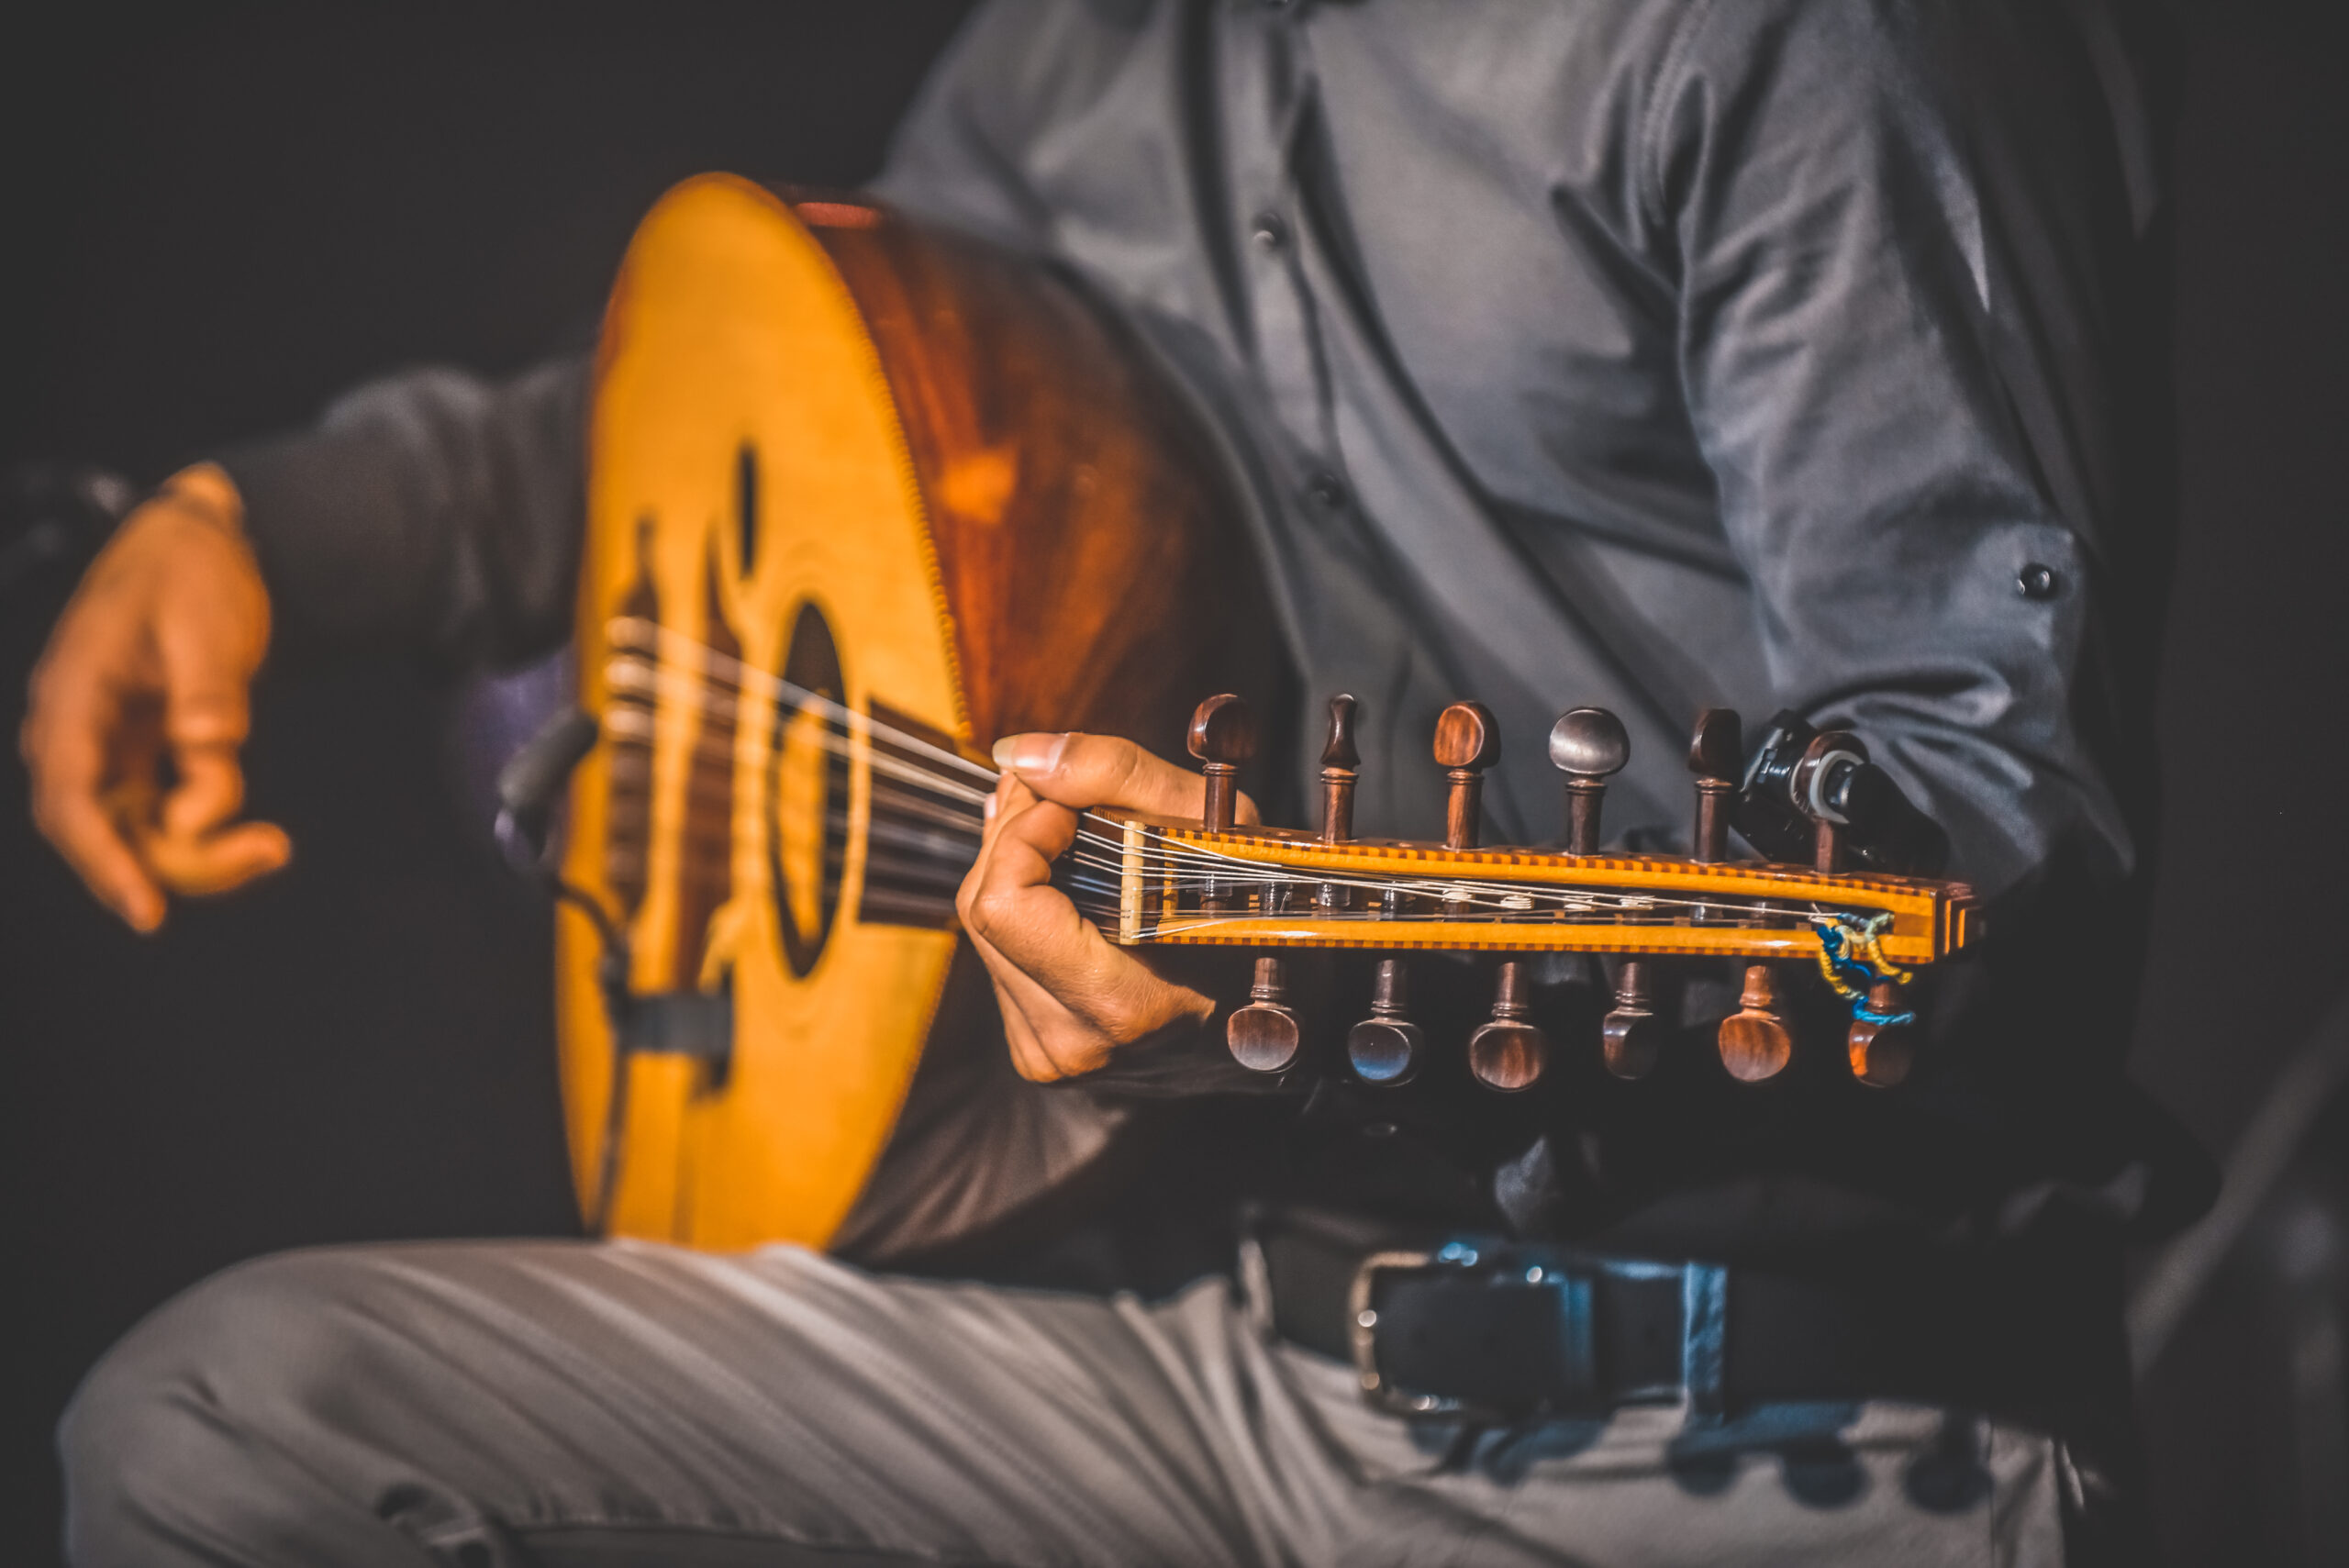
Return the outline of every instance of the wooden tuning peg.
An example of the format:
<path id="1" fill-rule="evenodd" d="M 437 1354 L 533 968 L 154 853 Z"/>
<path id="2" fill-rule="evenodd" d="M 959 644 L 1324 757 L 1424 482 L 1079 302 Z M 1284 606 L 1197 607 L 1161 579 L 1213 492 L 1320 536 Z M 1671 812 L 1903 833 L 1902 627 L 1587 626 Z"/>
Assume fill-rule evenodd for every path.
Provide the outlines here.
<path id="1" fill-rule="evenodd" d="M 1402 960 L 1390 958 L 1379 962 L 1374 984 L 1371 1016 L 1350 1029 L 1346 1043 L 1347 1056 L 1357 1076 L 1368 1084 L 1387 1086 L 1404 1084 L 1415 1074 L 1422 1051 L 1423 1031 L 1404 1016 L 1408 999 L 1405 967 Z"/>
<path id="2" fill-rule="evenodd" d="M 1597 854 L 1600 842 L 1602 805 L 1608 778 L 1628 763 L 1631 741 L 1620 721 L 1610 712 L 1595 706 L 1570 710 L 1556 722 L 1549 739 L 1549 753 L 1553 765 L 1567 775 L 1565 789 L 1567 826 L 1566 852 L 1575 855 Z"/>
<path id="3" fill-rule="evenodd" d="M 1838 805 L 1854 772 L 1868 765 L 1867 751 L 1857 737 L 1847 731 L 1829 730 L 1812 736 L 1793 769 L 1789 788 L 1798 809 L 1813 826 L 1813 868 L 1820 873 L 1832 874 L 1844 870 L 1842 831 L 1849 820 Z"/>
<path id="4" fill-rule="evenodd" d="M 1285 964 L 1280 958 L 1266 955 L 1256 958 L 1250 1004 L 1232 1012 L 1227 1020 L 1227 1044 L 1234 1059 L 1246 1069 L 1269 1073 L 1284 1071 L 1296 1060 L 1302 1036 L 1296 1013 L 1286 1005 Z"/>
<path id="5" fill-rule="evenodd" d="M 1720 1027 L 1717 1042 L 1724 1065 L 1732 1076 L 1746 1082 L 1761 1082 L 1776 1075 L 1789 1063 L 1792 1049 L 1792 1033 L 1783 1015 L 1777 1011 L 1774 978 L 1767 963 L 1753 963 L 1746 968 L 1740 1011 L 1725 1018 Z"/>
<path id="6" fill-rule="evenodd" d="M 1344 843 L 1353 838 L 1353 807 L 1360 759 L 1353 730 L 1356 700 L 1351 694 L 1341 694 L 1330 698 L 1328 734 L 1321 758 L 1323 811 L 1320 838 L 1324 843 Z M 1333 913 L 1346 909 L 1352 904 L 1353 893 L 1344 884 L 1335 882 L 1320 884 L 1316 899 L 1322 911 Z"/>
<path id="7" fill-rule="evenodd" d="M 1602 1050 L 1606 1069 L 1621 1079 L 1638 1079 L 1652 1071 L 1660 1055 L 1664 1029 L 1654 1016 L 1644 960 L 1626 959 L 1621 965 L 1617 982 L 1614 1007 L 1603 1018 Z"/>
<path id="8" fill-rule="evenodd" d="M 1892 1087 L 1906 1079 L 1914 1062 L 1914 1025 L 1855 1018 L 1849 1029 L 1847 1041 L 1851 1071 L 1861 1083 L 1876 1087 Z M 1904 1013 L 1899 984 L 1887 979 L 1871 986 L 1866 1009 L 1881 1017 L 1897 1017 Z"/>
<path id="9" fill-rule="evenodd" d="M 1726 860 L 1730 802 L 1741 784 L 1744 758 L 1741 717 L 1733 708 L 1708 708 L 1699 717 L 1691 741 L 1687 765 L 1696 777 L 1697 805 L 1693 835 L 1693 859 L 1701 863 L 1717 863 Z"/>
<path id="10" fill-rule="evenodd" d="M 1453 850 L 1475 849 L 1480 841 L 1481 774 L 1498 760 L 1500 748 L 1497 724 L 1489 711 L 1475 701 L 1450 704 L 1439 716 L 1432 750 L 1436 762 L 1446 770 L 1449 783 L 1445 847 Z"/>
<path id="11" fill-rule="evenodd" d="M 1353 800 L 1361 758 L 1353 737 L 1353 717 L 1357 700 L 1348 693 L 1330 698 L 1328 738 L 1320 759 L 1323 793 L 1322 842 L 1344 842 L 1353 839 Z"/>
<path id="12" fill-rule="evenodd" d="M 1540 1078 L 1546 1066 L 1549 1051 L 1548 1036 L 1530 1022 L 1522 962 L 1510 960 L 1501 962 L 1497 971 L 1496 999 L 1490 1021 L 1477 1029 L 1468 1041 L 1467 1053 L 1471 1072 L 1485 1086 L 1508 1094 L 1528 1088 Z"/>
<path id="13" fill-rule="evenodd" d="M 1203 763 L 1206 785 L 1201 824 L 1209 832 L 1227 832 L 1233 827 L 1237 796 L 1236 776 L 1239 766 L 1253 757 L 1258 741 L 1254 718 L 1244 701 L 1236 695 L 1226 693 L 1207 698 L 1195 710 L 1188 731 L 1188 751 Z"/>

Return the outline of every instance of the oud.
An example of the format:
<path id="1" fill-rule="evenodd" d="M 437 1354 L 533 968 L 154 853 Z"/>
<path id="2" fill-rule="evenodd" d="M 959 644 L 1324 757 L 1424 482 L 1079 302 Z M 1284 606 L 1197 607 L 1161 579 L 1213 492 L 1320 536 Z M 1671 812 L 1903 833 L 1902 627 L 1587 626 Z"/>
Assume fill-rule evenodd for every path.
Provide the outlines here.
<path id="1" fill-rule="evenodd" d="M 577 700 L 601 730 L 572 781 L 563 875 L 595 916 L 565 915 L 558 933 L 558 1023 L 567 1126 L 582 1203 L 606 1230 L 711 1246 L 835 1241 L 890 1138 L 924 1051 L 998 1049 L 986 987 L 956 981 L 953 894 L 977 847 L 985 744 L 1019 729 L 1084 728 L 1173 751 L 1199 692 L 1258 686 L 1270 663 L 1269 618 L 1214 438 L 1113 316 L 1045 269 L 853 200 L 791 201 L 729 176 L 683 184 L 649 213 L 627 253 L 607 312 L 592 403 L 585 541 L 576 611 Z"/>
<path id="2" fill-rule="evenodd" d="M 1045 269 L 853 199 L 790 200 L 729 176 L 704 176 L 669 194 L 632 240 L 607 311 L 593 400 L 586 534 L 577 607 L 577 726 L 558 938 L 559 1030 L 567 1126 L 582 1205 L 599 1229 L 713 1247 L 852 1241 L 924 1054 L 1000 1049 L 992 1003 L 955 931 L 953 892 L 976 852 L 992 740 L 1022 729 L 1089 729 L 1198 757 L 1208 777 L 1202 820 L 1088 814 L 1059 880 L 1111 940 L 1130 947 L 1227 945 L 1256 952 L 1254 995 L 1225 1025 L 1234 1056 L 1259 1072 L 1291 1071 L 1308 1034 L 1289 1003 L 1287 966 L 1316 949 L 1365 949 L 1378 959 L 1342 1067 L 1366 1084 L 1398 1084 L 1449 1049 L 1496 1092 L 1536 1084 L 1554 1047 L 1531 1019 L 1527 960 L 1546 951 L 1613 954 L 1616 996 L 1598 1045 L 1610 1070 L 1636 1078 L 1655 1061 L 1653 968 L 1679 955 L 1745 962 L 1743 1001 L 1718 1030 L 1723 1065 L 1749 1081 L 1776 1073 L 1795 1045 L 1777 1001 L 1787 975 L 1817 972 L 1854 1000 L 1847 1050 L 1863 1081 L 1889 1084 L 1907 1070 L 1900 984 L 1979 931 L 1967 890 L 1883 865 L 1905 806 L 1854 737 L 1780 725 L 1748 760 L 1732 714 L 1705 715 L 1691 750 L 1698 808 L 1691 859 L 1599 853 L 1604 780 L 1625 762 L 1622 727 L 1596 708 L 1565 715 L 1549 742 L 1565 778 L 1563 850 L 1484 846 L 1477 790 L 1501 740 L 1475 703 L 1446 709 L 1434 740 L 1452 794 L 1442 841 L 1357 840 L 1352 833 L 1352 698 L 1332 702 L 1318 831 L 1235 826 L 1236 776 L 1256 744 L 1245 695 L 1264 695 L 1271 626 L 1223 448 L 1142 342 L 1077 287 Z M 1464 1041 L 1429 1041 L 1408 1014 L 1409 963 L 1431 951 L 1475 953 L 1492 969 L 1493 1017 Z M 1731 817 L 1747 839 L 1778 860 L 1731 861 Z"/>

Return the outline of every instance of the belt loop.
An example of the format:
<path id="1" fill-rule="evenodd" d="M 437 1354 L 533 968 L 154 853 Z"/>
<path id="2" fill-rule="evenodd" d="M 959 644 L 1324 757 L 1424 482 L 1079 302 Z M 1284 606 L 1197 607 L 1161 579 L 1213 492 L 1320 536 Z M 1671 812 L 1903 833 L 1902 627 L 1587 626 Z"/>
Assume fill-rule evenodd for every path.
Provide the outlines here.
<path id="1" fill-rule="evenodd" d="M 1691 1262 L 1683 1269 L 1683 1325 L 1682 1377 L 1690 1423 L 1717 1424 L 1724 1417 L 1729 1272 L 1721 1266 Z"/>

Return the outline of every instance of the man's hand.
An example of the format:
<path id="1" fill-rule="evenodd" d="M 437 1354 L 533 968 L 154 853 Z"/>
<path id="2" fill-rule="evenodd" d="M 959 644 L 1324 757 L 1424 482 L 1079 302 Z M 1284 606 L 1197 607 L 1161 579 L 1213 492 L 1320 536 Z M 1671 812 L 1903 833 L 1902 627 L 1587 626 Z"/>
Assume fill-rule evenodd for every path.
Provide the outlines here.
<path id="1" fill-rule="evenodd" d="M 31 775 L 34 820 L 100 900 L 139 931 L 153 931 L 164 918 L 166 892 L 197 895 L 226 891 L 283 866 L 291 851 L 284 830 L 264 823 L 230 824 L 242 805 L 243 781 L 237 756 L 249 727 L 248 688 L 267 648 L 271 623 L 267 594 L 241 529 L 241 501 L 225 473 L 201 464 L 176 476 L 154 497 L 133 511 L 94 562 L 61 616 L 34 673 L 20 745 Z"/>
<path id="2" fill-rule="evenodd" d="M 1107 940 L 1049 880 L 1051 864 L 1075 839 L 1081 811 L 1102 806 L 1197 817 L 1202 807 L 1204 780 L 1122 740 L 1091 735 L 1031 733 L 1008 737 L 994 748 L 1002 776 L 989 804 L 980 856 L 960 888 L 957 911 L 993 979 L 1014 1062 L 1025 1078 L 1044 1083 L 1100 1067 L 1116 1049 L 1186 1020 L 1203 1024 L 1213 1012 L 1214 1001 L 1195 989 L 1174 983 Z M 1241 797 L 1240 817 L 1255 821 L 1254 806 Z"/>

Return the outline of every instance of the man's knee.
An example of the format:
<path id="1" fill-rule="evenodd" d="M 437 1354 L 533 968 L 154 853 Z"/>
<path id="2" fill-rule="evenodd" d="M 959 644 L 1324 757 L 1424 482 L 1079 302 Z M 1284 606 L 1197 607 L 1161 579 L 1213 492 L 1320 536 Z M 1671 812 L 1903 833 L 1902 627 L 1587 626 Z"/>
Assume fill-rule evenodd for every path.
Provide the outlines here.
<path id="1" fill-rule="evenodd" d="M 280 1255 L 235 1266 L 192 1287 L 151 1313 L 111 1349 L 87 1374 L 61 1420 L 59 1445 L 66 1478 L 68 1550 L 76 1562 L 118 1561 L 131 1543 L 210 1530 L 237 1516 L 266 1515 L 270 1507 L 267 1459 L 301 1455 L 321 1429 L 367 1321 L 356 1307 L 378 1266 L 364 1251 L 321 1251 Z"/>

